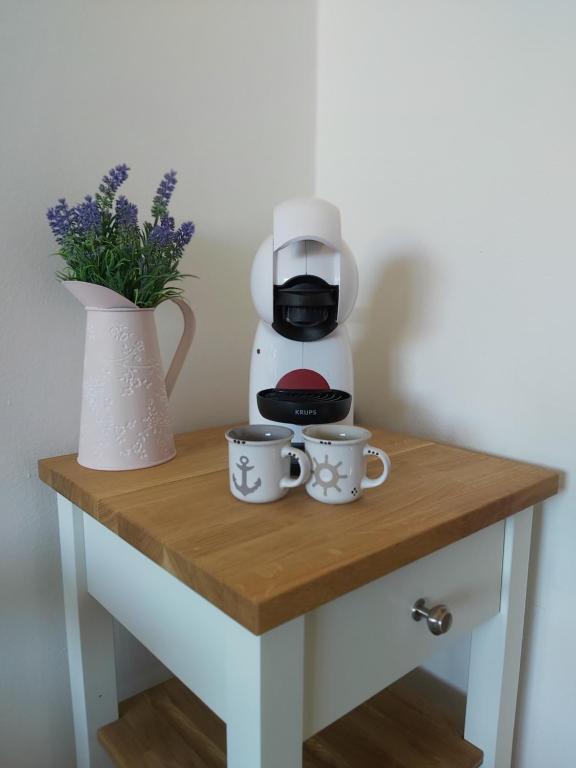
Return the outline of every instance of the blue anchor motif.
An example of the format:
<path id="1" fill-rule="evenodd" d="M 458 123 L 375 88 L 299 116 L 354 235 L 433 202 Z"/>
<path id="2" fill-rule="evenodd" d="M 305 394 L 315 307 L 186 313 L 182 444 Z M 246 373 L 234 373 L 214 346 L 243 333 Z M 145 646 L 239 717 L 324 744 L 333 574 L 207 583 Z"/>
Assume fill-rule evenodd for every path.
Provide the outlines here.
<path id="1" fill-rule="evenodd" d="M 242 476 L 242 481 L 239 485 L 234 474 L 233 475 L 233 481 L 236 488 L 244 497 L 256 491 L 261 485 L 261 478 L 258 478 L 255 483 L 251 486 L 248 485 L 246 478 L 248 472 L 255 468 L 252 466 L 248 466 L 249 462 L 249 458 L 246 456 L 240 456 L 240 463 L 235 465 L 240 469 Z"/>

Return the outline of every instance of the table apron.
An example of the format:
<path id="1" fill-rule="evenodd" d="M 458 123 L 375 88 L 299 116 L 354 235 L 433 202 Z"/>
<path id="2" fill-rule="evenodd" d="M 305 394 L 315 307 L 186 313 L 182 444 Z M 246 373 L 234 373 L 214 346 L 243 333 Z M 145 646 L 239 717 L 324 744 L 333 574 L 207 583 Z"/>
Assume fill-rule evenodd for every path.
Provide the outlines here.
<path id="1" fill-rule="evenodd" d="M 226 719 L 226 673 L 227 643 L 231 642 L 235 634 L 249 632 L 220 610 L 93 518 L 84 513 L 84 527 L 88 592 L 100 603 L 188 687 L 196 694 L 222 719 Z"/>
<path id="2" fill-rule="evenodd" d="M 498 523 L 315 609 L 304 616 L 304 738 L 308 738 L 372 696 L 452 642 L 498 613 L 500 604 L 504 523 Z M 230 695 L 230 648 L 248 643 L 256 648 L 270 632 L 257 637 L 93 518 L 84 513 L 87 591 L 221 718 L 227 720 Z M 446 602 L 454 615 L 453 627 L 446 636 L 434 637 L 423 622 L 415 623 L 411 617 L 411 605 L 421 596 L 432 602 Z"/>

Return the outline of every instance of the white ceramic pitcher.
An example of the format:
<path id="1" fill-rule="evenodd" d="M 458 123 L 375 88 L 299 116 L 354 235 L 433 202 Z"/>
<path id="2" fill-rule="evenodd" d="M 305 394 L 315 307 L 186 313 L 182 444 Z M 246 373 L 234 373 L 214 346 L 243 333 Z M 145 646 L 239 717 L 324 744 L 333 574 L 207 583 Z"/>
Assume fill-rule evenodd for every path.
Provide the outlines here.
<path id="1" fill-rule="evenodd" d="M 85 467 L 103 470 L 128 470 L 148 467 L 168 461 L 175 456 L 175 444 L 168 412 L 168 398 L 182 367 L 194 335 L 195 319 L 190 306 L 182 299 L 171 299 L 181 309 L 184 320 L 184 330 L 167 374 L 164 379 L 153 309 L 140 308 L 121 295 L 105 287 L 79 281 L 64 281 L 63 285 L 85 306 L 87 315 L 83 384 L 78 463 Z"/>

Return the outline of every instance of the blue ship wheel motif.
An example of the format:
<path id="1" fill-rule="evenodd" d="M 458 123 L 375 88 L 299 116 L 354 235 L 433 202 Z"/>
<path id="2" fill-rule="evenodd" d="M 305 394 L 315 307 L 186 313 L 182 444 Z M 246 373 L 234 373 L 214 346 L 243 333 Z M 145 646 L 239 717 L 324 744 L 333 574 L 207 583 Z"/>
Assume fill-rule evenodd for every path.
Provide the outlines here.
<path id="1" fill-rule="evenodd" d="M 233 474 L 232 478 L 235 487 L 244 497 L 256 491 L 261 485 L 263 481 L 259 477 L 251 487 L 247 481 L 247 473 L 254 469 L 254 466 L 249 466 L 249 458 L 246 456 L 240 456 L 239 463 L 235 466 L 240 470 L 242 477 L 240 485 Z"/>
<path id="2" fill-rule="evenodd" d="M 326 453 L 324 462 L 320 462 L 315 458 L 313 459 L 314 465 L 313 473 L 314 477 L 314 482 L 312 487 L 321 486 L 323 490 L 323 494 L 326 498 L 329 489 L 334 489 L 338 492 L 343 491 L 337 482 L 341 479 L 345 479 L 349 476 L 345 474 L 340 474 L 338 470 L 342 463 L 342 460 L 336 464 L 330 464 L 328 455 Z"/>

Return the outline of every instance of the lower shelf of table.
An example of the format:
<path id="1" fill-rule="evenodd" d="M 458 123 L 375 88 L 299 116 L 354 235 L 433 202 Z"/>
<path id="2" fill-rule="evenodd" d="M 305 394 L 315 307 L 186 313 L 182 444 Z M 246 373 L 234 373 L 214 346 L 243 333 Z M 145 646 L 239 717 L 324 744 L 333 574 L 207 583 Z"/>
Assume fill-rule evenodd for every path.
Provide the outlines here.
<path id="1" fill-rule="evenodd" d="M 303 750 L 303 768 L 439 768 L 476 768 L 482 764 L 482 751 L 459 736 L 451 723 L 432 709 L 430 703 L 399 681 L 305 742 Z M 174 678 L 120 703 L 120 719 L 99 730 L 99 740 L 119 768 L 226 768 L 226 725 L 181 683 Z"/>

